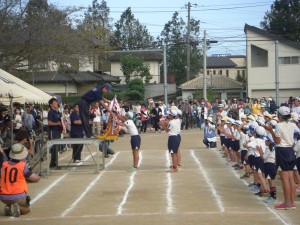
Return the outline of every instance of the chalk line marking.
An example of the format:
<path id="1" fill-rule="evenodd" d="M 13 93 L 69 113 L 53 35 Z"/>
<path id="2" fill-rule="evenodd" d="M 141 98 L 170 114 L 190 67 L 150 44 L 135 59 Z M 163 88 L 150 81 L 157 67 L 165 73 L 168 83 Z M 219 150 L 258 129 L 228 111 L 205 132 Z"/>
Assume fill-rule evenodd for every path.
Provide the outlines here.
<path id="1" fill-rule="evenodd" d="M 199 160 L 195 155 L 194 150 L 191 150 L 191 155 L 193 159 L 194 159 L 198 166 L 200 171 L 202 174 L 205 180 L 209 187 L 209 189 L 212 193 L 216 201 L 219 208 L 220 212 L 224 212 L 225 210 L 220 196 L 217 192 L 214 186 L 210 180 L 207 173 L 206 172 L 205 168 L 204 168 Z"/>
<path id="2" fill-rule="evenodd" d="M 136 170 L 135 173 L 134 171 L 130 177 L 129 185 L 125 193 L 121 202 L 118 207 L 117 214 L 118 215 L 123 215 L 123 211 L 124 211 L 123 207 L 126 203 L 128 198 L 128 196 L 133 187 L 135 183 L 134 182 L 136 173 L 138 172 Z M 140 150 L 139 156 L 140 160 L 139 159 L 138 167 L 140 166 L 143 158 L 142 153 Z"/>
<path id="3" fill-rule="evenodd" d="M 172 195 L 173 187 L 172 185 L 173 183 L 171 175 L 171 173 L 167 173 L 167 184 L 166 197 L 167 205 L 166 212 L 169 213 L 173 213 L 174 211 Z M 169 169 L 171 164 L 172 165 L 169 155 L 168 149 L 165 155 L 167 160 L 166 165 Z"/>
<path id="4" fill-rule="evenodd" d="M 265 205 L 265 206 L 268 210 L 271 213 L 279 220 L 285 225 L 292 225 L 292 223 L 291 223 L 285 218 L 279 214 L 278 215 L 278 211 L 276 210 L 268 204 L 262 202 L 260 198 L 256 196 L 256 197 L 259 201 L 260 203 Z M 238 171 L 231 170 L 232 174 L 239 180 L 243 182 L 247 187 L 248 185 L 248 184 L 245 180 L 241 179 L 240 178 L 238 173 L 236 172 Z M 217 151 L 213 151 L 216 155 L 220 156 L 221 155 L 217 154 Z M 219 159 L 224 159 L 220 157 L 219 157 Z M 223 160 L 220 161 L 224 162 Z"/>
<path id="5" fill-rule="evenodd" d="M 34 218 L 23 217 L 19 217 L 17 221 L 36 221 L 51 220 L 64 219 L 68 219 L 75 218 L 73 219 L 90 218 L 99 218 L 112 217 L 112 218 L 117 216 L 119 215 L 114 214 L 107 214 L 105 215 L 81 215 L 71 216 L 65 217 L 63 218 L 59 216 Z M 214 212 L 216 211 L 210 212 L 211 211 L 203 212 L 179 212 L 179 211 L 175 213 L 177 214 L 176 215 L 188 216 L 186 215 L 220 215 L 224 216 L 224 213 L 220 212 Z M 124 217 L 145 216 L 153 216 L 157 215 L 158 216 L 169 216 L 169 214 L 165 213 L 161 213 L 157 212 L 159 213 L 132 213 L 124 214 L 120 215 L 120 216 Z M 230 212 L 226 211 L 226 215 L 253 215 L 251 216 L 260 215 L 266 215 L 266 212 L 256 211 L 258 212 L 239 212 L 241 211 Z M 0 222 L 4 221 L 12 221 L 11 217 L 9 218 L 5 217 L 1 217 Z"/>
<path id="6" fill-rule="evenodd" d="M 106 171 L 101 171 L 99 175 L 96 178 L 96 179 L 91 182 L 83 192 L 69 208 L 64 211 L 61 215 L 61 217 L 64 217 L 76 207 L 77 205 L 91 189 L 100 179 L 105 172 Z M 120 152 L 116 153 L 110 162 L 106 164 L 106 167 L 110 166 L 114 161 L 117 157 L 119 153 Z"/>
<path id="7" fill-rule="evenodd" d="M 34 198 L 30 201 L 31 206 L 32 205 L 45 195 L 53 188 L 69 174 L 64 174 L 63 176 L 58 179 L 54 182 L 47 188 Z"/>

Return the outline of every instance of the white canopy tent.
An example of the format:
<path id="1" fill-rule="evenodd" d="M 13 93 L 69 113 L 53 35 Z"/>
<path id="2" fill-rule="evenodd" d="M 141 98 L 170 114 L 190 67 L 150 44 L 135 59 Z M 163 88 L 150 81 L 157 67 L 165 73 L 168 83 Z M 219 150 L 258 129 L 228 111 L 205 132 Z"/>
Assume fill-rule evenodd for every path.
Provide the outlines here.
<path id="1" fill-rule="evenodd" d="M 31 85 L 20 79 L 1 69 L 0 70 L 0 102 L 5 105 L 9 105 L 10 101 L 22 103 L 20 104 L 29 103 L 47 104 L 49 100 L 52 96 L 46 93 Z"/>

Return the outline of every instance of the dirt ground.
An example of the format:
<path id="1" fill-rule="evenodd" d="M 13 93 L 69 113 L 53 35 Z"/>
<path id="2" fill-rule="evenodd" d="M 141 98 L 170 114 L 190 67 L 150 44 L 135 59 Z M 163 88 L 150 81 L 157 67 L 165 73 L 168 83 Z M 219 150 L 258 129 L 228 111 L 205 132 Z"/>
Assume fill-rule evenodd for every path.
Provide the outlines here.
<path id="1" fill-rule="evenodd" d="M 164 225 L 181 224 L 188 225 L 209 224 L 213 225 L 230 224 L 268 224 L 277 225 L 300 224 L 300 197 L 296 198 L 297 210 L 274 210 L 274 204 L 265 204 L 248 189 L 247 184 L 251 179 L 244 181 L 239 178 L 243 171 L 234 171 L 231 166 L 227 165 L 219 150 L 205 149 L 202 143 L 203 133 L 196 129 L 183 131 L 181 148 L 182 156 L 182 168 L 176 173 L 171 174 L 166 172 L 170 164 L 170 159 L 167 149 L 167 134 L 159 133 L 142 134 L 142 140 L 140 168 L 138 172 L 126 172 L 132 164 L 132 154 L 130 148 L 130 139 L 129 135 L 120 138 L 110 146 L 117 153 L 106 160 L 106 168 L 98 173 L 94 172 L 93 158 L 96 157 L 94 148 L 93 157 L 86 148 L 83 153 L 83 165 L 93 165 L 82 167 L 74 167 L 73 162 L 67 169 L 57 170 L 52 170 L 48 177 L 45 172 L 40 182 L 36 184 L 29 184 L 29 193 L 31 197 L 31 214 L 23 215 L 18 218 L 5 217 L 3 212 L 4 204 L 0 203 L 0 225 L 10 224 L 51 225 L 70 224 L 75 225 L 80 224 L 149 225 Z M 71 150 L 59 155 L 59 165 L 66 165 L 70 162 Z M 279 178 L 277 179 L 278 201 L 283 201 L 282 190 Z"/>

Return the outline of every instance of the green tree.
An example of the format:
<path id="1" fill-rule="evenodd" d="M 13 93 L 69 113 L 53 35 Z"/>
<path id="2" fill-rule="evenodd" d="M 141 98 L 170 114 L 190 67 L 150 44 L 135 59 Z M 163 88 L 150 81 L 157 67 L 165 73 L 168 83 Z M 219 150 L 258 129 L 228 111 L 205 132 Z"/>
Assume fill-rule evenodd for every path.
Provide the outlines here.
<path id="1" fill-rule="evenodd" d="M 142 101 L 144 98 L 144 91 L 145 91 L 144 87 L 143 80 L 139 79 L 140 78 L 136 78 L 132 80 L 128 83 L 128 89 L 125 95 L 127 99 L 127 100 L 134 101 Z"/>
<path id="2" fill-rule="evenodd" d="M 153 38 L 150 34 L 146 27 L 140 24 L 139 20 L 135 19 L 130 7 L 129 6 L 122 14 L 120 18 L 115 24 L 115 30 L 112 38 L 111 39 L 111 45 L 116 49 L 120 50 L 127 49 L 125 50 L 142 49 L 147 49 L 151 47 L 152 46 Z"/>
<path id="3" fill-rule="evenodd" d="M 150 81 L 152 77 L 152 76 L 150 73 L 150 67 L 144 62 L 143 58 L 137 57 L 131 55 L 127 55 L 121 58 L 121 71 L 122 71 L 125 78 L 125 82 L 128 83 L 131 79 L 131 77 L 140 77 L 144 82 L 148 84 Z"/>
<path id="4" fill-rule="evenodd" d="M 168 73 L 173 73 L 176 77 L 176 84 L 179 85 L 186 81 L 187 54 L 187 47 L 186 43 L 187 35 L 187 25 L 181 17 L 179 17 L 179 13 L 175 12 L 173 15 L 171 20 L 165 25 L 160 37 L 158 39 L 158 45 L 161 46 L 163 41 L 164 41 L 167 47 L 167 67 Z M 191 45 L 190 58 L 190 72 L 192 78 L 199 72 L 200 68 L 200 50 L 198 46 L 200 33 L 200 21 L 198 20 L 191 19 L 190 24 L 191 29 L 190 32 L 190 41 Z"/>
<path id="5" fill-rule="evenodd" d="M 266 12 L 262 22 L 260 23 L 262 28 L 267 31 L 273 34 L 281 36 L 289 40 L 296 42 L 300 42 L 300 0 L 275 0 L 271 6 L 271 10 Z"/>

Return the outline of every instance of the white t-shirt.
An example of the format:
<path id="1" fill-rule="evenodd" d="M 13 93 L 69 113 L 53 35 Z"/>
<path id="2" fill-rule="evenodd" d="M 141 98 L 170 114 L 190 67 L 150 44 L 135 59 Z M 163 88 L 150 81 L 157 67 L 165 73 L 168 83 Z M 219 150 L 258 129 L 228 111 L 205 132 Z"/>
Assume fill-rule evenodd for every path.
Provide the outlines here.
<path id="1" fill-rule="evenodd" d="M 181 123 L 177 122 L 181 120 L 173 119 L 169 122 L 168 126 L 169 132 L 168 131 L 169 136 L 174 136 L 178 135 L 178 129 L 180 129 L 180 124 Z"/>
<path id="2" fill-rule="evenodd" d="M 249 137 L 246 133 L 245 135 L 241 130 L 240 135 L 240 140 L 239 138 L 240 148 L 242 150 L 246 150 L 248 149 L 243 146 L 243 145 L 249 141 Z"/>
<path id="3" fill-rule="evenodd" d="M 299 116 L 300 114 L 300 106 L 296 107 L 294 107 L 292 108 L 292 112 L 294 112 L 298 114 Z"/>
<path id="4" fill-rule="evenodd" d="M 139 135 L 139 133 L 133 121 L 129 119 L 130 120 L 125 121 L 124 123 L 126 126 L 131 136 L 138 135 Z"/>
<path id="5" fill-rule="evenodd" d="M 177 118 L 173 120 L 177 121 L 176 122 L 176 126 L 177 130 L 176 129 L 177 134 L 180 134 L 181 130 L 181 119 Z"/>
<path id="6" fill-rule="evenodd" d="M 266 150 L 263 156 L 265 164 L 266 163 L 275 163 L 275 150 L 271 151 L 270 150 L 268 146 L 267 145 Z"/>
<path id="7" fill-rule="evenodd" d="M 265 140 L 259 138 L 255 138 L 254 140 L 248 143 L 248 145 L 249 149 L 253 151 L 255 157 L 260 157 L 260 154 L 256 149 L 257 146 L 261 146 L 262 148 L 263 153 L 265 153 L 266 149 Z"/>
<path id="8" fill-rule="evenodd" d="M 275 129 L 275 135 L 276 137 L 280 137 L 281 141 L 277 146 L 280 147 L 291 147 L 294 143 L 294 124 L 289 122 L 281 122 L 279 123 L 278 123 Z"/>
<path id="9" fill-rule="evenodd" d="M 42 114 L 43 122 L 44 125 L 48 125 L 48 118 L 47 120 L 48 115 L 48 111 L 47 110 L 43 110 Z"/>
<path id="10" fill-rule="evenodd" d="M 93 122 L 97 122 L 97 123 L 101 122 L 101 114 L 99 106 L 94 112 L 96 116 L 93 120 Z"/>

